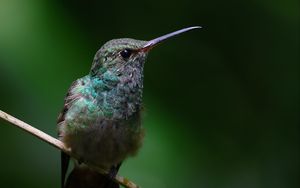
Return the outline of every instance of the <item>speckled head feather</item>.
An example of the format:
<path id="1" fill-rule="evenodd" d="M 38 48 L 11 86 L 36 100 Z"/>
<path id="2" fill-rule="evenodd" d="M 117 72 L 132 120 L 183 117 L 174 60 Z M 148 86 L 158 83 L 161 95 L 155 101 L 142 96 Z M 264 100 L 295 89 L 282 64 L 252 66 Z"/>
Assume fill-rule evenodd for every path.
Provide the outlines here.
<path id="1" fill-rule="evenodd" d="M 147 41 L 138 40 L 129 38 L 123 38 L 119 39 L 113 39 L 105 43 L 99 50 L 100 52 L 105 54 L 105 51 L 111 51 L 124 48 L 128 48 L 137 50 L 143 47 L 147 42 Z"/>
<path id="2" fill-rule="evenodd" d="M 91 70 L 91 75 L 96 76 L 94 75 L 101 74 L 104 72 L 109 69 L 114 72 L 117 68 L 119 68 L 125 64 L 127 65 L 141 60 L 145 61 L 146 55 L 147 55 L 147 51 L 143 51 L 139 50 L 142 49 L 148 41 L 144 41 L 127 38 L 123 38 L 121 39 L 114 39 L 109 41 L 102 46 L 97 52 L 94 58 Z"/>

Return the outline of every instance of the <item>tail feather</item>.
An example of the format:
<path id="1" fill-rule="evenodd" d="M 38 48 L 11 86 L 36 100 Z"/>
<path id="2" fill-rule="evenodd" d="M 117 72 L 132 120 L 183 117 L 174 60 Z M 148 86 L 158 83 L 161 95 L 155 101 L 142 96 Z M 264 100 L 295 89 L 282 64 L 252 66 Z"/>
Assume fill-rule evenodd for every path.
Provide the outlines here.
<path id="1" fill-rule="evenodd" d="M 71 157 L 63 152 L 61 152 L 61 188 L 64 188 L 65 179 L 67 172 L 69 164 L 70 158 Z"/>
<path id="2" fill-rule="evenodd" d="M 75 167 L 71 173 L 70 174 L 66 182 L 65 188 L 119 188 L 119 185 L 111 180 L 111 179 L 88 168 L 86 167 Z"/>

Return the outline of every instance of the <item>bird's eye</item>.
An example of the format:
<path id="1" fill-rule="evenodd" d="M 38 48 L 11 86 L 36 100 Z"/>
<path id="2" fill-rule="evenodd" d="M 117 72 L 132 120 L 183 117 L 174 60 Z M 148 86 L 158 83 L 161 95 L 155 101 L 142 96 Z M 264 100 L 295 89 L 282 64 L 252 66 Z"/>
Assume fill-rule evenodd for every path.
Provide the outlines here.
<path id="1" fill-rule="evenodd" d="M 128 49 L 124 49 L 126 50 L 121 51 L 120 54 L 122 58 L 126 59 L 130 57 L 132 53 L 132 50 Z"/>

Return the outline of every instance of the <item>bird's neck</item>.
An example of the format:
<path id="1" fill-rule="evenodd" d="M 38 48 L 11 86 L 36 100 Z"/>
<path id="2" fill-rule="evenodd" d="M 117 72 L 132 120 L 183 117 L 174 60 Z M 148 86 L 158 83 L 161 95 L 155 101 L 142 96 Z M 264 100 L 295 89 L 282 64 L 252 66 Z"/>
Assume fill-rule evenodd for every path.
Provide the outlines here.
<path id="1" fill-rule="evenodd" d="M 93 89 L 97 105 L 103 107 L 105 116 L 115 119 L 127 119 L 129 118 L 141 109 L 142 103 L 143 76 L 143 67 L 131 67 L 127 66 L 126 70 L 122 70 L 122 74 L 118 73 L 114 71 L 107 71 L 100 75 L 95 77 L 91 77 L 91 85 Z"/>

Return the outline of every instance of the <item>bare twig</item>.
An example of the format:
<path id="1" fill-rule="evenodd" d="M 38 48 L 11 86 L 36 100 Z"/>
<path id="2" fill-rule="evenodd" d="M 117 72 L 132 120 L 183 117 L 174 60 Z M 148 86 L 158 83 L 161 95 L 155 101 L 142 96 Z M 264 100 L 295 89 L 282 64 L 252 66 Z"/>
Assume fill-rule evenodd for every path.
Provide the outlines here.
<path id="1" fill-rule="evenodd" d="M 72 153 L 70 149 L 65 146 L 64 143 L 57 139 L 47 134 L 16 118 L 0 110 L 0 118 L 1 118 L 15 126 L 25 131 L 46 142 L 76 159 L 80 158 L 73 153 Z M 127 188 L 139 188 L 139 186 L 125 178 L 118 175 L 116 175 L 114 179 L 115 182 Z M 101 174 L 106 175 L 108 174 L 108 172 L 86 161 L 83 162 L 92 169 L 93 169 Z"/>

